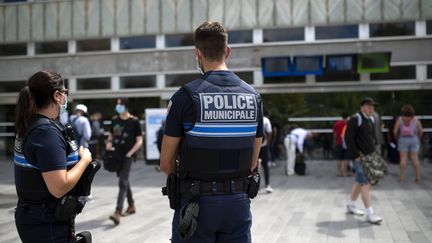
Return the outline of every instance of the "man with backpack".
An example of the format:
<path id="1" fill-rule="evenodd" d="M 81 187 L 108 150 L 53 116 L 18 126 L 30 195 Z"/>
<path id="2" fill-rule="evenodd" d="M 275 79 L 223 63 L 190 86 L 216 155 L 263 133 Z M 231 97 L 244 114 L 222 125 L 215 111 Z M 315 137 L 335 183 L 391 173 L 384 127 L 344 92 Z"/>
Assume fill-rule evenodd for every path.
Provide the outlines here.
<path id="1" fill-rule="evenodd" d="M 355 206 L 355 202 L 360 195 L 366 209 L 367 215 L 367 221 L 373 224 L 378 224 L 382 222 L 382 218 L 376 215 L 371 205 L 371 199 L 370 192 L 371 184 L 378 182 L 369 180 L 375 179 L 368 176 L 366 164 L 371 161 L 380 161 L 379 155 L 376 151 L 376 142 L 374 126 L 374 121 L 372 115 L 375 109 L 376 104 L 373 99 L 369 97 L 366 97 L 362 99 L 360 106 L 360 111 L 350 118 L 347 125 L 345 139 L 347 147 L 347 158 L 353 161 L 356 179 L 351 192 L 351 199 L 347 206 L 348 213 L 360 216 L 364 216 L 364 212 Z"/>
<path id="2" fill-rule="evenodd" d="M 69 120 L 72 127 L 74 131 L 75 139 L 78 146 L 83 146 L 84 148 L 88 148 L 89 146 L 88 141 L 89 143 L 90 137 L 91 139 L 92 132 L 89 120 L 85 115 L 86 115 L 88 110 L 86 106 L 82 104 L 78 104 L 75 108 L 74 114 L 70 116 Z"/>

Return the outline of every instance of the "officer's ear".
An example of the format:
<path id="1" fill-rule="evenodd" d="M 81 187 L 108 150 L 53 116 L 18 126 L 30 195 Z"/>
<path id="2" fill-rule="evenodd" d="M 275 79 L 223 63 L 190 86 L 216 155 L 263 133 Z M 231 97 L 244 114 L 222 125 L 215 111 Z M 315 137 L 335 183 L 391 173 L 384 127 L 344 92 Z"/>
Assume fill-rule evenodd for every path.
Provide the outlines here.
<path id="1" fill-rule="evenodd" d="M 53 92 L 52 97 L 53 101 L 57 103 L 62 103 L 62 96 L 63 96 L 61 92 L 58 90 L 57 90 Z"/>
<path id="2" fill-rule="evenodd" d="M 200 60 L 204 57 L 203 56 L 201 52 L 198 48 L 195 48 L 196 57 Z"/>
<path id="3" fill-rule="evenodd" d="M 225 60 L 229 58 L 231 52 L 231 48 L 228 46 L 227 45 L 226 52 Z"/>

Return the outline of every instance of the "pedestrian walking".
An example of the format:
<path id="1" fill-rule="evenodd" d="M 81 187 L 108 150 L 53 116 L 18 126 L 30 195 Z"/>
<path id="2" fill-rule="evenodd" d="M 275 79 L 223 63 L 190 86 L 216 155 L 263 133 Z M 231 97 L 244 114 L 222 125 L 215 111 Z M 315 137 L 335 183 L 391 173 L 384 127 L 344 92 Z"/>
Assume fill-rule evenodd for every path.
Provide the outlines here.
<path id="1" fill-rule="evenodd" d="M 382 218 L 375 214 L 371 202 L 371 194 L 370 196 L 371 185 L 369 181 L 372 178 L 367 178 L 365 172 L 365 163 L 372 160 L 379 160 L 380 155 L 376 150 L 376 143 L 374 123 L 372 115 L 375 109 L 376 104 L 373 99 L 369 97 L 362 98 L 360 105 L 360 111 L 350 118 L 348 122 L 345 138 L 347 146 L 347 158 L 353 160 L 353 164 L 355 172 L 355 182 L 352 187 L 350 200 L 347 205 L 347 209 L 349 213 L 360 216 L 364 215 L 364 211 L 357 208 L 355 203 L 359 196 L 360 195 L 366 209 L 367 217 L 367 221 L 374 224 L 382 223 Z"/>
<path id="2" fill-rule="evenodd" d="M 137 154 L 142 145 L 142 133 L 140 124 L 138 118 L 129 113 L 128 106 L 129 108 L 129 100 L 126 98 L 120 98 L 115 101 L 117 102 L 115 108 L 118 115 L 113 117 L 111 124 L 111 129 L 106 146 L 106 150 L 110 150 L 117 154 L 117 158 L 121 158 L 121 167 L 119 171 L 117 171 L 117 176 L 119 179 L 119 191 L 117 197 L 117 202 L 115 212 L 108 218 L 112 220 L 117 226 L 120 222 L 120 217 L 134 214 L 136 210 L 129 179 L 132 163 L 132 162 L 136 160 Z M 127 198 L 128 207 L 123 213 L 122 211 L 125 198 Z"/>

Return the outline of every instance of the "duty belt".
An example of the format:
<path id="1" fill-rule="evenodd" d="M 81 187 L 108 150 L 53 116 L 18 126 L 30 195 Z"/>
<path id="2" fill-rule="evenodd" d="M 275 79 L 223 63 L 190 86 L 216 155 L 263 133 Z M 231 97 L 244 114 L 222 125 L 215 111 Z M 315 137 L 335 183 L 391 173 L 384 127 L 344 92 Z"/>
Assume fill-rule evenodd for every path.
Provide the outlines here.
<path id="1" fill-rule="evenodd" d="M 233 194 L 238 193 L 247 192 L 249 183 L 249 179 L 236 179 L 238 180 L 216 181 L 198 181 L 199 187 L 199 195 L 204 195 L 225 194 Z M 197 181 L 190 181 L 188 182 L 182 182 L 180 185 L 180 193 L 182 194 L 189 193 L 191 189 L 191 185 L 194 183 L 197 184 Z"/>

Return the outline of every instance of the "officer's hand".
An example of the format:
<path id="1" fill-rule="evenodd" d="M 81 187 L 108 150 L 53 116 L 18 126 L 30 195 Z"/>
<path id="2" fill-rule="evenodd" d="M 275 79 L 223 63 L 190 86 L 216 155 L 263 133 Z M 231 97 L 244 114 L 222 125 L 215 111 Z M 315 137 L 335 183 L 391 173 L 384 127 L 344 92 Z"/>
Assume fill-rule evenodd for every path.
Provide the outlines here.
<path id="1" fill-rule="evenodd" d="M 110 151 L 114 149 L 111 148 L 113 148 L 112 146 L 112 142 L 107 142 L 106 145 L 106 150 Z"/>
<path id="2" fill-rule="evenodd" d="M 92 161 L 92 157 L 91 153 L 88 149 L 83 147 L 84 146 L 80 146 L 79 150 L 79 154 L 80 160 L 82 160 L 86 162 L 88 164 Z"/>

